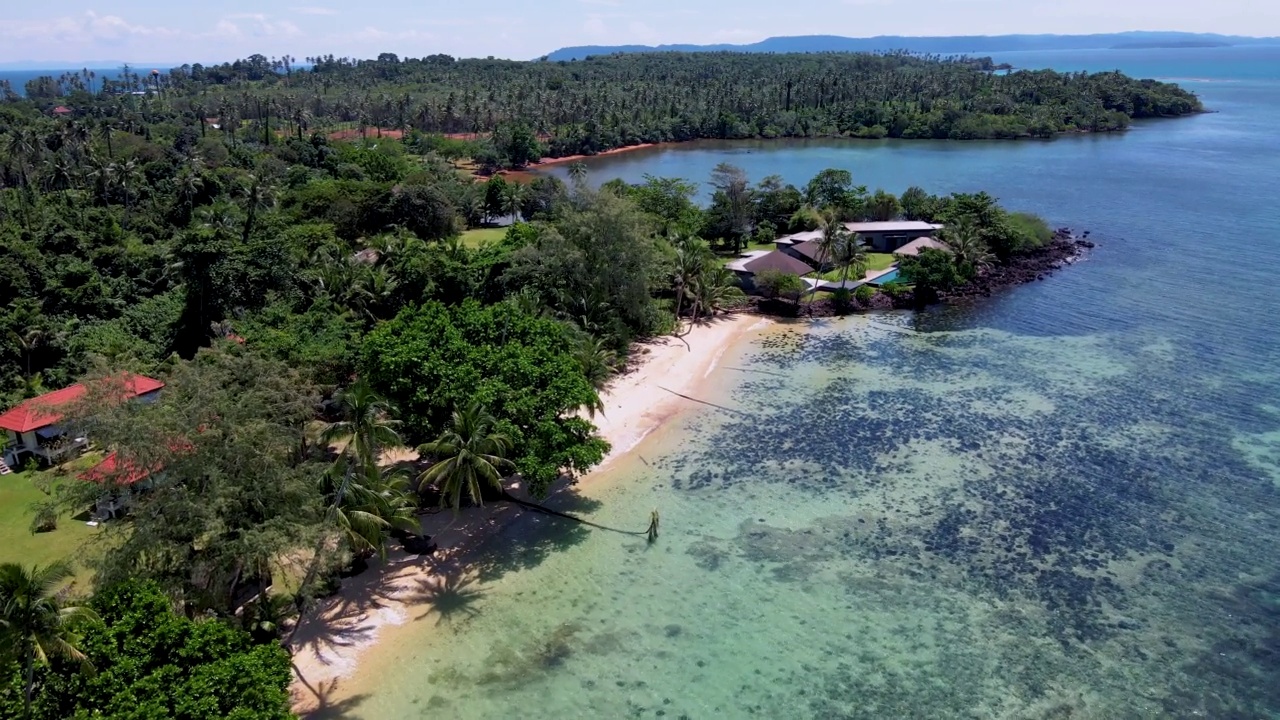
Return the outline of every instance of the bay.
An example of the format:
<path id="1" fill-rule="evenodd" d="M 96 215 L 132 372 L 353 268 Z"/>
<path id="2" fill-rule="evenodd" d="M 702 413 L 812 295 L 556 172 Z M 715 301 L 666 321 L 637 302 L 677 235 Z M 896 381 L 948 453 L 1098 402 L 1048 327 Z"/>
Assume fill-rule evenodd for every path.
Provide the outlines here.
<path id="1" fill-rule="evenodd" d="M 773 172 L 799 184 L 824 167 L 847 167 L 859 182 L 899 192 L 914 183 L 934 192 L 987 190 L 1006 204 L 1091 233 L 1100 246 L 1082 263 L 974 305 L 764 328 L 728 349 L 698 397 L 734 412 L 697 404 L 642 444 L 628 461 L 585 483 L 573 505 L 605 525 L 642 527 L 655 506 L 663 513 L 663 534 L 655 545 L 557 523 L 520 522 L 489 541 L 469 574 L 426 599 L 424 613 L 388 631 L 347 684 L 343 712 L 351 716 L 774 718 L 990 717 L 1273 717 L 1280 713 L 1280 312 L 1280 208 L 1275 204 L 1280 165 L 1273 120 L 1280 108 L 1280 54 L 1270 48 L 1253 55 L 1226 49 L 1041 53 L 1013 64 L 1096 69 L 1126 62 L 1154 76 L 1188 78 L 1214 113 L 1179 120 L 1143 122 L 1124 134 L 1006 143 L 811 141 L 693 143 L 590 160 L 592 182 L 654 174 L 704 180 L 719 161 L 735 162 L 757 180 Z"/>

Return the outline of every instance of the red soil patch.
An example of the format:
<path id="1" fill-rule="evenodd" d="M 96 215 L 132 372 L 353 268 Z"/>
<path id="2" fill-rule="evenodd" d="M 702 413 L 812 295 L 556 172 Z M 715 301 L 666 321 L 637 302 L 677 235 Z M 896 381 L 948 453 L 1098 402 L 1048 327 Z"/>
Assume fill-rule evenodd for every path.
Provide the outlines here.
<path id="1" fill-rule="evenodd" d="M 353 140 L 361 138 L 361 133 L 358 128 L 331 132 L 327 136 L 329 140 Z M 404 133 L 401 130 L 382 128 L 380 137 L 386 139 L 399 140 L 403 138 Z M 379 137 L 379 131 L 375 128 L 367 128 L 365 132 L 366 137 L 375 139 Z"/>
<path id="2" fill-rule="evenodd" d="M 594 155 L 573 155 L 555 158 L 545 158 L 536 163 L 530 164 L 529 168 L 535 168 L 549 165 L 570 163 L 597 157 L 619 154 L 636 150 L 654 147 L 658 147 L 661 144 L 653 143 L 645 143 L 636 145 L 617 148 L 601 152 Z"/>

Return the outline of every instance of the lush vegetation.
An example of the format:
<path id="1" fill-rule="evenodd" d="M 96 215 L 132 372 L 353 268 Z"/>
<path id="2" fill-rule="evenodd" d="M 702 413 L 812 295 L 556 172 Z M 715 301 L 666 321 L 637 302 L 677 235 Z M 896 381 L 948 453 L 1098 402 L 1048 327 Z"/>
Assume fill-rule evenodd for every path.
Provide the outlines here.
<path id="1" fill-rule="evenodd" d="M 742 300 L 722 257 L 791 231 L 820 229 L 834 277 L 844 280 L 880 263 L 840 223 L 901 217 L 946 222 L 951 253 L 925 254 L 907 272 L 920 291 L 943 290 L 1044 243 L 1049 232 L 1037 218 L 1008 213 L 986 194 L 937 197 L 913 187 L 900 196 L 859 185 L 847 170 L 827 169 L 800 188 L 775 175 L 755 181 L 731 164 L 715 168 L 706 207 L 689 179 L 651 177 L 633 185 L 612 181 L 595 190 L 576 164 L 568 184 L 550 177 L 479 182 L 454 164 L 470 152 L 488 164 L 521 164 L 543 151 L 593 150 L 649 138 L 862 132 L 942 116 L 949 136 L 963 119 L 1050 117 L 1116 125 L 1121 113 L 1178 112 L 1179 90 L 1113 76 L 993 75 L 973 65 L 897 57 L 664 56 L 570 64 L 428 61 L 321 62 L 316 71 L 274 73 L 264 58 L 116 84 L 78 76 L 35 83 L 28 98 L 0 102 L 0 404 L 6 405 L 89 376 L 99 381 L 62 424 L 114 454 L 115 472 L 84 483 L 70 473 L 35 494 L 37 521 L 85 512 L 103 495 L 130 496 L 128 522 L 106 522 L 77 556 L 94 573 L 95 595 L 72 603 L 55 596 L 63 571 L 15 574 L 27 630 L 6 617 L 8 657 L 0 699 L 7 711 L 24 712 L 29 688 L 33 717 L 275 717 L 283 712 L 287 662 L 274 645 L 291 617 L 336 585 L 339 574 L 421 530 L 413 509 L 427 503 L 457 508 L 489 498 L 516 500 L 501 489 L 503 477 L 517 472 L 535 495 L 598 464 L 608 447 L 592 423 L 600 392 L 639 338 L 676 333 Z M 155 403 L 119 403 L 122 370 L 164 378 L 167 387 Z M 415 132 L 335 139 L 314 130 L 334 120 L 415 128 Z M 799 302 L 806 286 L 797 276 L 761 274 L 756 283 L 768 295 Z M 384 463 L 385 450 L 416 445 L 422 462 L 412 469 Z M 474 145 L 417 130 L 483 132 L 489 139 Z M 508 230 L 463 236 L 506 216 L 516 221 Z M 402 114 L 385 114 L 381 97 L 393 88 Z M 34 472 L 3 480 L 30 484 Z"/>
<path id="2" fill-rule="evenodd" d="M 248 633 L 214 620 L 193 620 L 173 612 L 169 598 L 154 585 L 132 582 L 104 589 L 84 609 L 62 605 L 52 596 L 52 582 L 60 576 L 56 568 L 28 573 L 18 565 L 0 565 L 0 604 L 6 624 L 2 633 L 7 654 L 0 665 L 0 717 L 60 720 L 67 718 L 163 718 L 264 720 L 289 717 L 287 701 L 290 670 L 288 655 L 278 645 L 255 643 Z M 15 610 L 20 603 L 30 608 L 23 614 Z M 23 603 L 24 598 L 35 595 L 39 601 Z"/>
<path id="3" fill-rule="evenodd" d="M 435 147 L 457 158 L 470 154 L 483 164 L 523 165 L 546 153 L 556 156 L 595 152 L 638 143 L 724 138 L 836 135 L 876 138 L 1007 138 L 1122 129 L 1134 118 L 1180 115 L 1201 109 L 1194 95 L 1167 83 L 1129 78 L 1119 73 L 995 72 L 989 60 L 922 57 L 905 54 L 843 54 L 660 53 L 601 56 L 578 62 L 519 62 L 488 59 L 459 60 L 440 55 L 414 59 L 385 54 L 373 60 L 327 57 L 306 58 L 309 69 L 294 68 L 295 59 L 257 56 L 219 66 L 182 66 L 159 78 L 132 77 L 95 84 L 92 78 L 76 75 L 34 81 L 25 89 L 30 97 L 51 102 L 86 91 L 155 88 L 184 97 L 180 105 L 193 123 L 216 124 L 224 133 L 248 124 L 259 137 L 271 131 L 300 137 L 313 128 L 346 123 L 363 137 L 383 129 L 489 137 L 476 148 L 436 143 Z"/>

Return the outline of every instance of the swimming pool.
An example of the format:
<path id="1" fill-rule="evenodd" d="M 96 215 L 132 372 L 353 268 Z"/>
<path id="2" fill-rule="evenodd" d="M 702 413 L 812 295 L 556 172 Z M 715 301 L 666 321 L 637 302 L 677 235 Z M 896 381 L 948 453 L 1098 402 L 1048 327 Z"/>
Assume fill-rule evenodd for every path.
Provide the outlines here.
<path id="1" fill-rule="evenodd" d="M 880 286 L 891 283 L 898 282 L 905 282 L 905 279 L 901 277 L 898 268 L 894 267 L 893 269 L 868 281 L 870 284 Z"/>

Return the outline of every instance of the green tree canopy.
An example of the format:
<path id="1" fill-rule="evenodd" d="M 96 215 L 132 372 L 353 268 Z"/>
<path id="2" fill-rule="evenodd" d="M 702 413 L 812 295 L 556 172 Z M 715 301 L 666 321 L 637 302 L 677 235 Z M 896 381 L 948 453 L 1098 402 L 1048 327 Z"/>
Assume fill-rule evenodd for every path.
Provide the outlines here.
<path id="1" fill-rule="evenodd" d="M 448 425 L 454 410 L 479 401 L 498 419 L 497 429 L 512 440 L 512 461 L 535 493 L 544 491 L 562 471 L 576 476 L 601 461 L 608 444 L 594 436 L 592 423 L 573 414 L 580 408 L 593 406 L 598 399 L 573 353 L 574 345 L 558 321 L 532 316 L 510 301 L 486 307 L 470 299 L 453 308 L 434 302 L 407 309 L 369 334 L 362 351 L 362 377 L 400 409 L 403 435 L 413 442 L 435 439 Z"/>
<path id="2" fill-rule="evenodd" d="M 37 671 L 32 720 L 50 720 L 102 718 L 112 720 L 160 720 L 164 718 L 185 718 L 189 720 L 285 720 L 290 717 L 288 687 L 291 677 L 289 655 L 276 644 L 254 645 L 248 634 L 218 621 L 191 620 L 174 613 L 169 599 L 156 584 L 130 581 L 99 592 L 89 604 L 103 622 L 86 625 L 80 644 L 95 672 L 82 674 L 77 661 L 55 658 L 48 668 Z M 21 717 L 21 671 L 9 664 L 0 677 L 0 717 Z"/>

